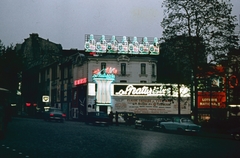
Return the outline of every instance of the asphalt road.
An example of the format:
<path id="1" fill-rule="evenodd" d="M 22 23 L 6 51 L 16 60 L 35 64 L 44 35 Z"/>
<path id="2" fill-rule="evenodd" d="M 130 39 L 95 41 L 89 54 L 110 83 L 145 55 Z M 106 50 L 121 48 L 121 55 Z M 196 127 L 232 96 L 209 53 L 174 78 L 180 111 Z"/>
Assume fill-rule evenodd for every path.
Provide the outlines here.
<path id="1" fill-rule="evenodd" d="M 54 122 L 46 122 L 40 119 L 20 118 L 13 118 L 8 127 L 8 132 L 4 140 L 0 140 L 0 158 L 24 158 L 28 157 L 33 158 L 129 158 L 156 158 L 165 157 L 169 158 L 174 157 L 214 158 L 212 157 L 225 158 L 236 158 L 240 157 L 239 146 L 240 148 L 240 141 L 233 140 L 229 135 L 223 135 L 225 136 L 202 133 L 197 135 L 170 133 L 163 133 L 156 131 L 136 129 L 132 126 L 127 126 L 123 125 L 117 126 L 108 126 L 110 127 L 87 125 L 82 122 L 75 122 L 65 121 L 64 123 Z"/>

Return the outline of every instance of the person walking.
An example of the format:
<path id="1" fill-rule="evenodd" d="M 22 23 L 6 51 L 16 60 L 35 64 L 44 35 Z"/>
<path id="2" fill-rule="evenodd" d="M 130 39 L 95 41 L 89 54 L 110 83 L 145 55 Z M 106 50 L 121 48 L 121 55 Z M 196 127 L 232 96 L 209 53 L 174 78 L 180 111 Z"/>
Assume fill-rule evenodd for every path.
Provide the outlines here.
<path id="1" fill-rule="evenodd" d="M 109 122 L 111 126 L 113 123 L 113 114 L 112 110 L 109 114 L 109 116 L 110 122 Z"/>
<path id="2" fill-rule="evenodd" d="M 118 112 L 116 110 L 115 117 L 116 126 L 119 126 L 118 121 Z"/>

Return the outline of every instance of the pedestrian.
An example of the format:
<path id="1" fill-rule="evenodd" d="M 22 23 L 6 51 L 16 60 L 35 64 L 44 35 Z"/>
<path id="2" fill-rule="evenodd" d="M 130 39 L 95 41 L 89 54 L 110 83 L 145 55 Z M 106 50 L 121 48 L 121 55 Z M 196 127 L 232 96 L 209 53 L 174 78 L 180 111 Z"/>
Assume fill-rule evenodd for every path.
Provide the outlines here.
<path id="1" fill-rule="evenodd" d="M 120 125 L 118 123 L 118 114 L 117 110 L 115 114 L 115 118 L 116 126 Z"/>
<path id="2" fill-rule="evenodd" d="M 112 110 L 109 114 L 109 116 L 110 122 L 109 122 L 111 126 L 113 123 L 113 114 Z"/>

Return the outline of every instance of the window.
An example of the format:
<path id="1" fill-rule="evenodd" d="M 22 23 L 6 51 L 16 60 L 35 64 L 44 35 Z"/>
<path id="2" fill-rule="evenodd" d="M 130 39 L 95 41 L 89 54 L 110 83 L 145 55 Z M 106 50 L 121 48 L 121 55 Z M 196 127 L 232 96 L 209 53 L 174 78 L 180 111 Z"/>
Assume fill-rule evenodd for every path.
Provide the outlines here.
<path id="1" fill-rule="evenodd" d="M 72 78 L 72 67 L 71 64 L 68 68 L 68 78 Z"/>
<path id="2" fill-rule="evenodd" d="M 57 78 L 57 66 L 56 65 L 52 67 L 52 80 L 56 80 Z"/>
<path id="3" fill-rule="evenodd" d="M 66 67 L 64 67 L 64 78 L 65 80 L 68 76 L 68 72 L 67 74 L 68 71 L 68 68 Z"/>
<path id="4" fill-rule="evenodd" d="M 121 63 L 121 75 L 126 75 L 126 63 Z"/>
<path id="5" fill-rule="evenodd" d="M 45 71 L 42 71 L 41 74 L 41 82 L 45 82 Z"/>
<path id="6" fill-rule="evenodd" d="M 155 68 L 156 70 L 155 64 L 152 64 L 152 76 L 153 76 L 157 75 L 155 73 Z"/>
<path id="7" fill-rule="evenodd" d="M 120 80 L 121 83 L 127 83 L 127 81 L 125 80 Z"/>
<path id="8" fill-rule="evenodd" d="M 146 74 L 146 65 L 147 64 L 143 63 L 141 65 L 141 74 Z"/>
<path id="9" fill-rule="evenodd" d="M 141 81 L 139 82 L 141 83 L 147 83 L 147 82 L 143 80 Z"/>
<path id="10" fill-rule="evenodd" d="M 106 63 L 104 62 L 102 63 L 101 64 L 101 70 L 100 69 L 101 73 L 101 74 L 105 73 L 106 65 Z M 104 68 L 104 71 L 102 71 L 103 70 Z"/>

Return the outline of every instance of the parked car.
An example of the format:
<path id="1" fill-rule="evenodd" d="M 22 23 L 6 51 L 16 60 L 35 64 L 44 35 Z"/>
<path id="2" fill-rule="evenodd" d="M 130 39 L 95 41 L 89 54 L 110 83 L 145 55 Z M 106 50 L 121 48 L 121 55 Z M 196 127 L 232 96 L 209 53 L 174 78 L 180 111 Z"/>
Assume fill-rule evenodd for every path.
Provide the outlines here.
<path id="1" fill-rule="evenodd" d="M 228 131 L 230 132 L 230 133 L 233 138 L 234 139 L 239 141 L 240 139 L 240 127 L 236 127 L 238 128 L 234 128 Z"/>
<path id="2" fill-rule="evenodd" d="M 46 108 L 44 113 L 43 116 L 44 120 L 47 121 L 53 121 L 51 120 L 59 121 L 63 123 L 66 118 L 66 114 L 61 111 L 61 109 L 50 107 L 51 108 Z"/>
<path id="3" fill-rule="evenodd" d="M 152 130 L 160 129 L 160 123 L 162 122 L 166 122 L 171 120 L 170 118 L 164 117 L 152 117 L 148 118 L 145 118 L 140 120 L 136 120 L 135 123 L 135 127 L 139 128 L 138 127 L 145 129 L 154 129 Z"/>
<path id="4" fill-rule="evenodd" d="M 147 120 L 144 118 L 137 118 L 139 119 L 135 120 L 135 128 L 137 129 L 138 128 L 142 128 L 142 121 Z"/>
<path id="5" fill-rule="evenodd" d="M 98 112 L 88 112 L 88 116 L 87 114 L 85 122 L 87 124 L 102 124 L 108 126 L 110 123 L 110 119 L 107 113 L 100 111 Z"/>
<path id="6" fill-rule="evenodd" d="M 118 123 L 126 123 L 126 122 L 122 116 L 118 115 Z M 115 114 L 113 115 L 114 119 L 113 117 L 113 123 L 117 122 L 116 121 L 115 116 Z"/>
<path id="7" fill-rule="evenodd" d="M 171 121 L 165 122 L 161 122 L 160 125 L 161 130 L 165 131 L 167 130 L 171 131 L 188 132 L 192 132 L 196 133 L 200 131 L 201 127 L 201 126 L 198 125 L 193 123 L 189 118 L 185 118 L 173 117 Z"/>
<path id="8" fill-rule="evenodd" d="M 164 122 L 168 122 L 172 121 L 172 119 L 167 117 L 161 117 L 156 119 L 156 123 L 154 127 L 155 130 L 160 130 L 161 128 L 161 123 Z"/>

